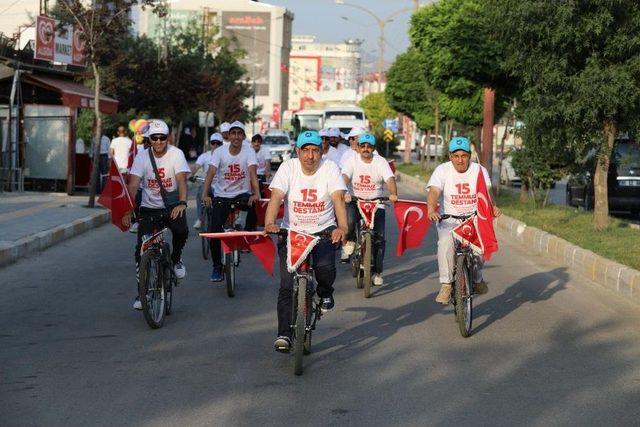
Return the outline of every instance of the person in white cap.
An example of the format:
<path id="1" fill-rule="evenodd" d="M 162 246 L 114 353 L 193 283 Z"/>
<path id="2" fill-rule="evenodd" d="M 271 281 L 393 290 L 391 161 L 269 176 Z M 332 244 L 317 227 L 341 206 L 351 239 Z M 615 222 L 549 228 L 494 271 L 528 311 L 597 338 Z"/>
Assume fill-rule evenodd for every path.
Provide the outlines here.
<path id="1" fill-rule="evenodd" d="M 209 188 L 216 177 L 213 188 L 216 201 L 223 202 L 214 204 L 211 195 L 203 195 L 203 200 L 206 206 L 213 207 L 209 232 L 222 232 L 224 224 L 230 212 L 229 202 L 244 202 L 250 206 L 260 197 L 259 187 L 257 177 L 257 160 L 255 152 L 252 148 L 244 145 L 245 133 L 245 125 L 237 120 L 230 124 L 229 135 L 230 143 L 221 147 L 213 153 L 205 181 L 204 187 Z M 211 256 L 213 267 L 210 281 L 218 282 L 223 280 L 222 269 L 222 256 L 220 240 L 210 239 Z M 250 209 L 247 216 L 245 229 L 250 230 L 255 227 L 255 211 Z"/>
<path id="2" fill-rule="evenodd" d="M 340 154 L 337 149 L 330 145 L 329 139 L 328 135 L 326 131 L 324 132 L 320 131 L 319 134 L 321 136 L 322 144 L 322 160 L 324 161 L 328 160 L 333 161 L 338 166 L 340 159 Z"/>
<path id="3" fill-rule="evenodd" d="M 138 237 L 135 252 L 136 270 L 138 274 L 141 256 L 140 251 L 142 236 L 151 233 L 156 225 L 157 219 L 161 217 L 171 231 L 173 237 L 171 258 L 177 279 L 183 279 L 186 274 L 186 269 L 182 261 L 181 257 L 188 235 L 188 227 L 186 218 L 187 198 L 187 187 L 186 180 L 190 170 L 182 150 L 168 144 L 169 128 L 163 120 L 150 120 L 147 133 L 151 142 L 151 147 L 145 150 L 135 158 L 130 173 L 130 181 L 128 185 L 129 194 L 136 194 L 140 186 L 142 190 L 142 198 L 139 209 L 138 228 Z M 131 224 L 132 210 L 123 219 L 123 225 L 127 226 Z M 141 309 L 141 304 L 137 296 L 134 305 L 134 309 Z M 166 190 L 166 198 L 161 194 L 160 185 Z M 151 155 L 153 157 L 156 168 L 152 166 Z M 155 177 L 160 176 L 160 183 Z"/>
<path id="4" fill-rule="evenodd" d="M 351 159 L 359 156 L 358 139 L 361 134 L 367 133 L 366 129 L 362 127 L 353 127 L 347 136 L 348 141 L 351 149 L 344 152 L 339 161 L 339 167 L 342 168 L 345 163 Z M 374 148 L 373 154 L 378 156 L 378 153 Z"/>
<path id="5" fill-rule="evenodd" d="M 206 176 L 212 156 L 214 151 L 223 144 L 223 138 L 221 134 L 216 132 L 210 136 L 209 140 L 210 142 L 210 150 L 203 153 L 198 157 L 195 163 L 196 167 L 192 174 L 193 177 L 199 169 L 203 169 L 203 174 Z M 199 185 L 196 197 L 197 216 L 198 216 L 197 220 L 193 226 L 196 229 L 200 229 L 201 225 L 202 201 L 204 187 L 203 183 Z M 213 194 L 213 184 L 208 190 Z"/>
<path id="6" fill-rule="evenodd" d="M 222 136 L 224 144 L 228 144 L 229 142 L 229 137 L 230 123 L 226 122 L 224 122 L 220 124 L 220 132 Z"/>
<path id="7" fill-rule="evenodd" d="M 339 128 L 329 128 L 327 134 L 329 138 L 329 144 L 337 150 L 338 150 L 338 154 L 341 158 L 344 153 L 348 151 L 348 147 L 344 144 L 340 143 L 341 132 L 340 132 Z"/>

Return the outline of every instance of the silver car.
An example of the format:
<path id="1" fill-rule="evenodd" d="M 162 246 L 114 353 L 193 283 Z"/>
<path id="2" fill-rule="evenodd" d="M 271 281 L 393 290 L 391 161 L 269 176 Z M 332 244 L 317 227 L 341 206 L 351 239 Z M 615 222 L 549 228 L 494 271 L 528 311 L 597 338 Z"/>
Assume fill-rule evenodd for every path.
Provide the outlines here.
<path id="1" fill-rule="evenodd" d="M 268 135 L 264 136 L 263 140 L 263 144 L 269 149 L 271 156 L 271 164 L 279 164 L 286 160 L 291 158 L 292 151 L 292 147 L 291 142 L 289 138 L 286 134 L 280 134 L 276 135 Z"/>

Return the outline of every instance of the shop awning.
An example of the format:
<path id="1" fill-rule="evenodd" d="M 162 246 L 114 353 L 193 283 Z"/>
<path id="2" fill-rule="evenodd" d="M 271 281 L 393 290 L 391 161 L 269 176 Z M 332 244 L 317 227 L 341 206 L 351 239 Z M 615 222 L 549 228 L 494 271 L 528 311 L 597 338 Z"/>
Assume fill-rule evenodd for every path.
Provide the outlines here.
<path id="1" fill-rule="evenodd" d="M 66 106 L 80 108 L 94 108 L 94 94 L 93 90 L 79 83 L 47 76 L 28 74 L 30 75 L 24 75 L 23 80 L 35 85 L 60 93 L 62 104 Z M 113 114 L 117 112 L 118 108 L 118 100 L 105 96 L 100 96 L 100 111 L 105 114 Z"/>

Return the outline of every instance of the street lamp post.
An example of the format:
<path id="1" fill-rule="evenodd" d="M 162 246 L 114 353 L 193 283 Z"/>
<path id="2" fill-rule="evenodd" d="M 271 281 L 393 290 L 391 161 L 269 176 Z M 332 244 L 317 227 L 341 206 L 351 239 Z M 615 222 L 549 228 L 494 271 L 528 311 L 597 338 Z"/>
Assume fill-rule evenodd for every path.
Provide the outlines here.
<path id="1" fill-rule="evenodd" d="M 362 6 L 345 2 L 344 0 L 335 0 L 336 4 L 353 7 L 365 12 L 374 18 L 379 28 L 378 51 L 378 61 L 377 65 L 378 83 L 378 91 L 382 92 L 382 76 L 384 64 L 384 45 L 385 41 L 384 36 L 384 28 L 387 23 L 393 21 L 393 17 L 405 12 L 415 10 L 412 8 L 404 8 L 394 12 L 385 18 L 380 18 L 372 11 Z"/>

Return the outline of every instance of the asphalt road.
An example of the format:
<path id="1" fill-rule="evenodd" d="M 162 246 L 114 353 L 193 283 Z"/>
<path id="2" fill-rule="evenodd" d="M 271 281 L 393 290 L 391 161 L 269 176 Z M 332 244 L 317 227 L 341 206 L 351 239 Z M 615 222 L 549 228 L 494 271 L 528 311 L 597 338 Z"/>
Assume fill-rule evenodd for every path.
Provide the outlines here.
<path id="1" fill-rule="evenodd" d="M 433 301 L 438 288 L 434 233 L 429 234 L 423 250 L 407 252 L 403 258 L 395 258 L 396 223 L 389 217 L 386 284 L 367 300 L 356 290 L 346 266 L 339 266 L 335 310 L 322 319 L 314 336 L 313 352 L 306 360 L 304 376 L 293 376 L 293 356 L 275 353 L 272 347 L 276 329 L 277 280 L 266 276 L 251 255 L 243 257 L 236 299 L 228 299 L 223 288 L 208 282 L 209 264 L 199 257 L 199 241 L 192 234 L 185 254 L 188 276 L 176 294 L 174 313 L 160 330 L 149 330 L 140 313 L 129 308 L 136 291 L 132 257 L 134 236 L 106 225 L 1 270 L 0 327 L 0 426 L 313 425 L 420 426 L 431 425 L 638 425 L 640 410 L 640 313 L 638 306 L 581 279 L 564 268 L 544 262 L 505 240 L 485 271 L 491 293 L 475 298 L 474 336 L 465 339 L 460 336 L 450 307 L 441 307 Z"/>

